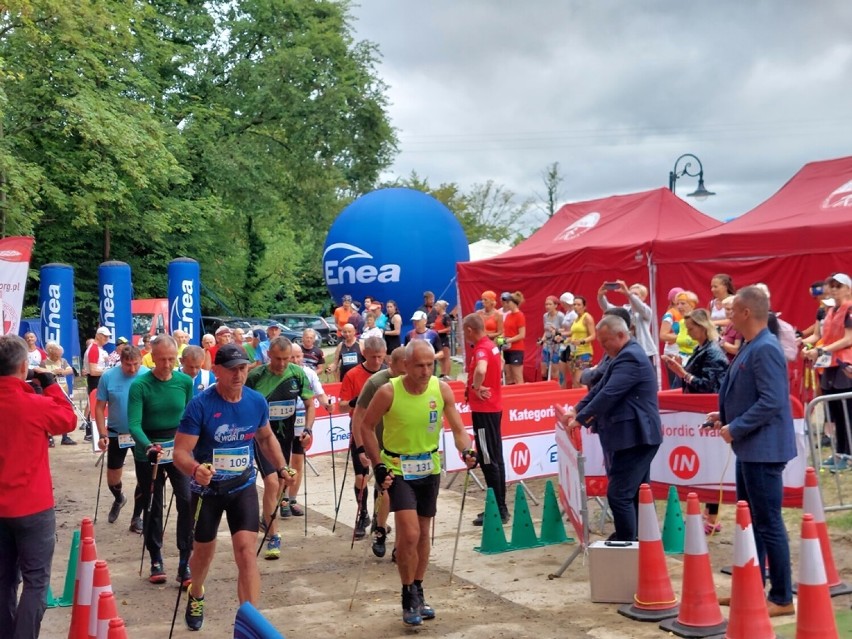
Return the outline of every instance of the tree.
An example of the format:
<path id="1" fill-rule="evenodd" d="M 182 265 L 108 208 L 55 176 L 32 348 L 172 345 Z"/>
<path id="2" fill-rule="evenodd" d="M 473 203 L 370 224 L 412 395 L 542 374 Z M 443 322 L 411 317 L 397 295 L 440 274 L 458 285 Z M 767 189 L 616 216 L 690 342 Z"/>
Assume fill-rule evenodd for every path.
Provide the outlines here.
<path id="1" fill-rule="evenodd" d="M 559 162 L 553 162 L 542 171 L 541 176 L 545 189 L 544 196 L 539 195 L 540 207 L 544 212 L 548 220 L 551 219 L 558 209 L 560 200 L 562 199 L 560 188 L 565 178 L 560 174 Z"/>

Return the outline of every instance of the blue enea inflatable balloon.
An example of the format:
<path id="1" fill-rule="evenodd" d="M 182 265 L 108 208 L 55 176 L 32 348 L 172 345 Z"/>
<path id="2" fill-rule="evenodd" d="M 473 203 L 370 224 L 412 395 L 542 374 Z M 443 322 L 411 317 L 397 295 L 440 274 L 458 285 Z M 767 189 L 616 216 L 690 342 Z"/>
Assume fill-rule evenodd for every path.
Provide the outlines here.
<path id="1" fill-rule="evenodd" d="M 323 268 L 325 281 L 336 303 L 340 304 L 342 296 L 348 294 L 360 302 L 368 295 L 382 302 L 392 299 L 397 302 L 404 323 L 408 325 L 411 315 L 423 302 L 422 292 L 429 290 L 435 293 L 437 299 L 445 299 L 452 310 L 457 301 L 456 262 L 469 260 L 468 243 L 461 225 L 448 208 L 430 195 L 412 189 L 392 188 L 372 192 L 359 198 L 343 210 L 332 225 L 324 245 Z"/>

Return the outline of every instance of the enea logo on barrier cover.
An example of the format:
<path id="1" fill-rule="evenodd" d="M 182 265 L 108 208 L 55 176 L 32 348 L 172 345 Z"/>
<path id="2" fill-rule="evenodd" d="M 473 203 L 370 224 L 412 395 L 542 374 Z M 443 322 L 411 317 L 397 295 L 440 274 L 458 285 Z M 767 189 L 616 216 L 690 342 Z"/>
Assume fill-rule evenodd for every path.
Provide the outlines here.
<path id="1" fill-rule="evenodd" d="M 47 300 L 42 304 L 41 313 L 41 318 L 46 342 L 51 341 L 62 344 L 60 320 L 61 312 L 61 288 L 59 284 L 48 285 L 47 296 Z"/>
<path id="2" fill-rule="evenodd" d="M 180 290 L 181 294 L 174 299 L 170 312 L 170 326 L 172 331 L 177 330 L 182 330 L 188 334 L 190 341 L 193 339 L 195 327 L 194 310 L 193 279 L 185 279 L 181 281 Z"/>
<path id="3" fill-rule="evenodd" d="M 596 226 L 601 218 L 600 212 L 590 212 L 571 224 L 553 238 L 552 242 L 561 241 L 568 241 L 576 238 L 584 234 Z"/>
<path id="4" fill-rule="evenodd" d="M 350 433 L 347 429 L 337 426 L 336 426 L 331 429 L 330 438 L 332 442 L 344 442 L 348 444 L 350 437 Z"/>
<path id="5" fill-rule="evenodd" d="M 350 284 L 391 283 L 400 281 L 401 268 L 399 264 L 387 264 L 377 265 L 373 263 L 374 257 L 366 251 L 354 245 L 346 243 L 333 243 L 326 248 L 323 254 L 323 269 L 327 285 Z M 368 263 L 344 264 L 352 260 L 362 260 Z M 335 252 L 333 256 L 329 257 L 331 252 Z"/>
<path id="6" fill-rule="evenodd" d="M 110 342 L 115 344 L 115 311 L 114 288 L 112 284 L 105 284 L 102 289 L 102 298 L 100 304 L 100 315 L 101 325 L 110 330 Z"/>

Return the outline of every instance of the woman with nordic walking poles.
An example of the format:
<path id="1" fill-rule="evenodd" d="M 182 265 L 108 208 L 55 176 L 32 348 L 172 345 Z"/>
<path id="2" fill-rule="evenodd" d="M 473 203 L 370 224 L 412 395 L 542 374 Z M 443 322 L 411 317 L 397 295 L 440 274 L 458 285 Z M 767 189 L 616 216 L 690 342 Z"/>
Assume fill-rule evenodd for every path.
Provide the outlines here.
<path id="1" fill-rule="evenodd" d="M 435 517 L 441 468 L 438 450 L 443 413 L 451 427 L 456 448 L 469 469 L 476 466 L 476 457 L 455 405 L 454 394 L 450 387 L 433 376 L 435 354 L 428 341 L 414 339 L 406 347 L 406 374 L 393 379 L 377 391 L 359 427 L 359 437 L 372 464 L 377 484 L 387 491 L 396 526 L 397 567 L 402 585 L 403 622 L 410 626 L 421 625 L 423 620 L 435 618 L 435 610 L 425 601 L 423 585 L 431 548 L 430 535 L 431 521 Z M 380 449 L 375 430 L 380 419 L 383 423 L 383 443 Z"/>
<path id="2" fill-rule="evenodd" d="M 218 381 L 193 399 L 186 408 L 175 439 L 174 464 L 191 479 L 190 484 L 194 509 L 203 497 L 203 505 L 195 525 L 193 550 L 190 562 L 193 578 L 187 591 L 186 624 L 191 630 L 199 630 L 203 625 L 205 604 L 204 587 L 215 552 L 217 531 L 223 512 L 227 517 L 238 573 L 238 596 L 240 603 L 248 601 L 257 607 L 260 595 L 260 575 L 255 556 L 255 549 L 260 515 L 255 481 L 254 442 L 266 458 L 276 467 L 282 493 L 292 483 L 293 479 L 269 422 L 269 409 L 264 395 L 244 386 L 248 373 L 249 361 L 243 347 L 227 343 L 218 349 L 213 368 Z"/>

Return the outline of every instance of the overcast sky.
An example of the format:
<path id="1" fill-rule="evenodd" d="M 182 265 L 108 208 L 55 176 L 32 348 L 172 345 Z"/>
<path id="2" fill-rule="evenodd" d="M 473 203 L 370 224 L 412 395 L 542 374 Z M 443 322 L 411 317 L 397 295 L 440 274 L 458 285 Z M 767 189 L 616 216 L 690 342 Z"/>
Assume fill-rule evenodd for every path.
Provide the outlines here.
<path id="1" fill-rule="evenodd" d="M 544 194 L 541 175 L 546 166 L 558 160 L 565 180 L 561 188 L 564 203 L 664 187 L 676 159 L 685 152 L 697 155 L 703 163 L 706 188 L 718 194 L 702 202 L 688 201 L 702 211 L 723 220 L 746 212 L 778 190 L 804 163 L 852 154 L 852 1 L 765 0 L 696 2 L 609 0 L 362 0 L 351 9 L 356 38 L 376 42 L 383 57 L 377 72 L 389 86 L 390 116 L 400 138 L 400 151 L 389 177 L 416 171 L 433 185 L 455 181 L 464 187 L 491 179 L 525 198 Z M 685 177 L 677 183 L 679 196 L 693 191 L 698 179 Z"/>

